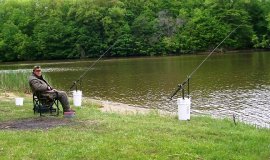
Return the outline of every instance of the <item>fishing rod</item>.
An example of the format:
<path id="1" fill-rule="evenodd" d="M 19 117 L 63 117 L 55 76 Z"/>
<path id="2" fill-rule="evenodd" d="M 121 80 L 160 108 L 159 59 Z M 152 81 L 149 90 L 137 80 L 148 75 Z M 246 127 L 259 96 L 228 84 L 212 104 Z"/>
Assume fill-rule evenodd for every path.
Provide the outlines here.
<path id="1" fill-rule="evenodd" d="M 169 99 L 172 100 L 172 99 L 181 89 L 182 93 L 182 97 L 184 100 L 184 92 L 185 94 L 184 88 L 187 83 L 188 87 L 188 98 L 189 96 L 189 85 L 190 79 L 192 76 L 202 65 L 212 54 L 229 36 L 236 30 L 241 26 L 239 24 L 235 29 L 230 32 L 218 45 L 214 48 L 202 62 L 193 70 L 181 84 L 178 84 L 176 90 L 170 95 Z"/>
<path id="2" fill-rule="evenodd" d="M 72 86 L 70 88 L 70 92 L 75 86 L 76 92 L 77 90 L 77 85 L 79 81 L 81 84 L 81 79 L 85 76 L 87 72 L 91 70 L 94 65 L 103 57 L 106 53 L 114 47 L 117 42 L 116 40 L 114 43 L 114 44 L 109 47 L 96 61 L 92 63 L 92 65 L 80 76 L 77 80 L 73 82 Z"/>

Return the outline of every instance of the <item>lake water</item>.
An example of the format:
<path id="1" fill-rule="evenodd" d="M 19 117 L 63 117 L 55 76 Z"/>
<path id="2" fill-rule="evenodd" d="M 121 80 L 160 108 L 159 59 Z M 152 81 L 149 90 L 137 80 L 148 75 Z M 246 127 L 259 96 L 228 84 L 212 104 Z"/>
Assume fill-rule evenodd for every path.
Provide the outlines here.
<path id="1" fill-rule="evenodd" d="M 216 117 L 224 117 L 231 118 L 236 114 L 236 119 L 263 127 L 270 127 L 270 52 L 253 52 L 251 53 L 235 53 L 216 55 L 212 55 L 191 78 L 190 83 L 190 95 L 192 99 L 192 104 L 191 108 L 192 114 L 201 115 L 210 115 Z M 203 60 L 208 55 L 188 55 L 186 56 L 165 57 L 151 58 L 138 58 L 120 59 L 102 60 L 95 65 L 93 69 L 88 72 L 82 80 L 81 87 L 84 96 L 86 96 L 97 99 L 107 100 L 125 103 L 140 107 L 155 108 L 173 112 L 177 112 L 176 98 L 181 96 L 180 92 L 172 101 L 168 99 L 169 95 L 173 92 L 178 84 L 183 82 L 187 77 Z M 2 63 L 0 66 L 0 72 L 14 70 L 25 71 L 30 73 L 33 65 L 38 64 L 42 66 L 44 74 L 52 80 L 53 85 L 64 90 L 69 90 L 73 82 L 90 67 L 94 60 L 58 61 L 41 62 Z"/>

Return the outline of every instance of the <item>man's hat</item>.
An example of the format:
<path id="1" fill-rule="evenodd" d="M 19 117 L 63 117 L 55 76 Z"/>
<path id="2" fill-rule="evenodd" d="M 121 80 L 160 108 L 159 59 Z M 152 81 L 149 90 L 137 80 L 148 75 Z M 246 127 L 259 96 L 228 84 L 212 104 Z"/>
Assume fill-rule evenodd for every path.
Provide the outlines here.
<path id="1" fill-rule="evenodd" d="M 41 70 L 41 67 L 39 66 L 34 66 L 33 69 L 33 71 L 37 70 Z"/>

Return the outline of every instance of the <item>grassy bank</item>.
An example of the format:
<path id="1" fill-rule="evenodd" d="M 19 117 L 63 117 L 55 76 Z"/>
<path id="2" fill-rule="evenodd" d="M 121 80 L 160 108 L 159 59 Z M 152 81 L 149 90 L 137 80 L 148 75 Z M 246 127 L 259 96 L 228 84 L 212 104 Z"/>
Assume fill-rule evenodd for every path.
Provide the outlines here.
<path id="1" fill-rule="evenodd" d="M 261 160 L 270 158 L 270 133 L 269 129 L 259 129 L 240 123 L 235 126 L 231 120 L 224 120 L 212 119 L 208 117 L 192 117 L 191 121 L 178 121 L 176 117 L 169 117 L 160 116 L 154 113 L 146 115 L 122 115 L 114 113 L 106 113 L 100 112 L 98 108 L 89 104 L 85 104 L 83 108 L 76 108 L 76 117 L 71 120 L 72 125 L 60 126 L 54 128 L 27 130 L 5 129 L 0 130 L 0 155 L 1 159 L 246 159 L 259 159 Z M 24 107 L 16 107 L 13 101 L 0 100 L 0 121 L 1 123 L 13 120 L 21 121 L 23 119 L 37 117 L 39 115 L 33 115 L 31 99 L 27 98 Z M 61 114 L 57 119 L 63 119 Z"/>

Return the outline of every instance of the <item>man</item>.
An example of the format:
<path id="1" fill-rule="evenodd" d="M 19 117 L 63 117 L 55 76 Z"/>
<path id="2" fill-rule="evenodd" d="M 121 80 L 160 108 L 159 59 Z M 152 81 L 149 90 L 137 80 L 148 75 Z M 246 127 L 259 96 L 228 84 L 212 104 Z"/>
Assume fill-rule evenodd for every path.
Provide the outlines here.
<path id="1" fill-rule="evenodd" d="M 59 100 L 63 108 L 63 111 L 66 112 L 75 112 L 74 110 L 70 109 L 70 105 L 69 103 L 67 94 L 63 91 L 59 91 L 55 89 L 52 88 L 43 77 L 41 71 L 41 67 L 39 66 L 34 66 L 32 75 L 29 78 L 29 83 L 31 88 L 33 92 L 40 92 L 42 96 L 43 96 L 47 97 L 51 99 L 55 99 Z M 57 96 L 58 93 L 58 98 Z"/>

